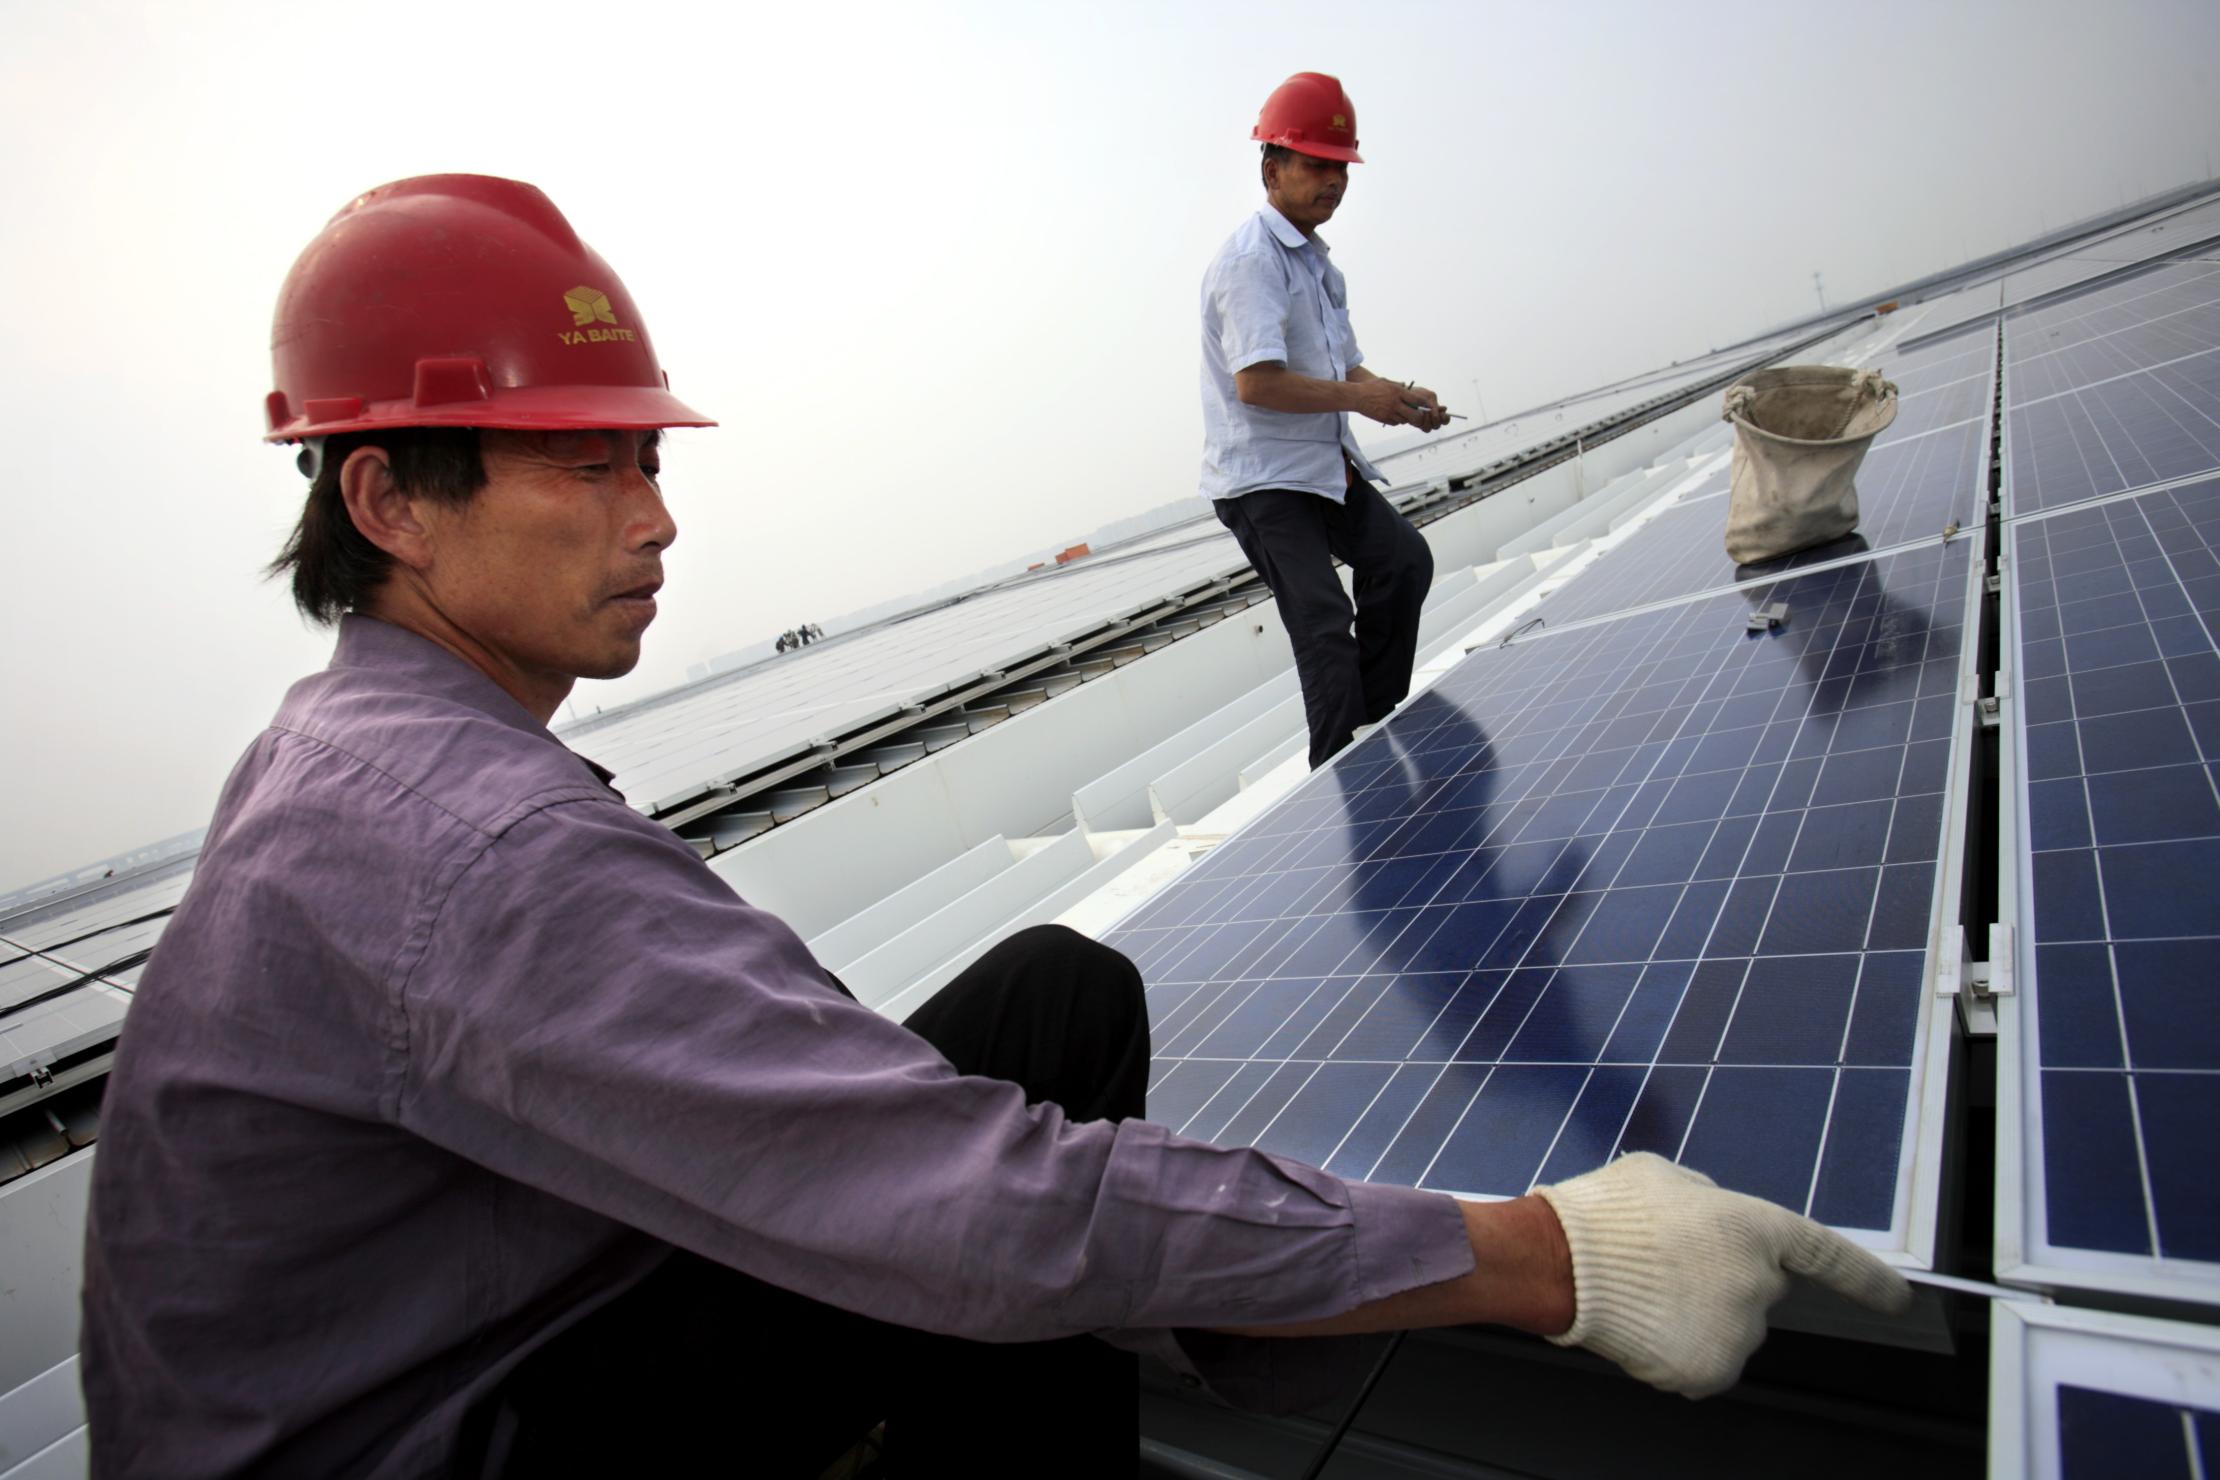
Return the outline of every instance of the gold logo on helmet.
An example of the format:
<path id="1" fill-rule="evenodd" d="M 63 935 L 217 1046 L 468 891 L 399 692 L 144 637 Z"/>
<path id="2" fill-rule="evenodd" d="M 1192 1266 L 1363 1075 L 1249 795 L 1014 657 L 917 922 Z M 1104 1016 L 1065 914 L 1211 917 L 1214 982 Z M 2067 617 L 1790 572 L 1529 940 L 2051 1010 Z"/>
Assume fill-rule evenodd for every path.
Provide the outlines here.
<path id="1" fill-rule="evenodd" d="M 605 293 L 587 286 L 579 286 L 564 293 L 564 302 L 571 312 L 578 330 L 559 332 L 558 339 L 566 345 L 612 342 L 637 342 L 636 331 L 617 327 L 610 300 Z M 596 323 L 612 326 L 607 328 L 593 327 Z"/>
<path id="2" fill-rule="evenodd" d="M 564 302 L 573 314 L 575 325 L 582 327 L 598 322 L 611 325 L 616 323 L 610 300 L 604 292 L 585 286 L 579 286 L 564 293 Z"/>
<path id="3" fill-rule="evenodd" d="M 1335 114 L 1332 118 L 1332 128 L 1346 130 L 1348 126 L 1346 116 L 1342 114 Z"/>

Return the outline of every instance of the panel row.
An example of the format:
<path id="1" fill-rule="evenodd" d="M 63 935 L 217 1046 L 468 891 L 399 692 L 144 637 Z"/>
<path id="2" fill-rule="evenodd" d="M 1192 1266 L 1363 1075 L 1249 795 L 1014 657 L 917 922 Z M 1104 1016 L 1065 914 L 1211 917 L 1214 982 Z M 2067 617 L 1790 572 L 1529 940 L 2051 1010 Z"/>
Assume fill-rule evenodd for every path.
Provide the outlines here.
<path id="1" fill-rule="evenodd" d="M 2220 478 L 2020 521 L 2011 526 L 2006 635 L 2017 669 L 2010 768 L 2019 939 L 2018 996 L 2003 1016 L 2003 1056 L 2018 1103 L 2005 1121 L 2000 1264 L 2016 1278 L 2220 1300 L 2220 1182 L 2214 1181 L 2211 1127 L 2220 1120 L 2220 834 Z"/>

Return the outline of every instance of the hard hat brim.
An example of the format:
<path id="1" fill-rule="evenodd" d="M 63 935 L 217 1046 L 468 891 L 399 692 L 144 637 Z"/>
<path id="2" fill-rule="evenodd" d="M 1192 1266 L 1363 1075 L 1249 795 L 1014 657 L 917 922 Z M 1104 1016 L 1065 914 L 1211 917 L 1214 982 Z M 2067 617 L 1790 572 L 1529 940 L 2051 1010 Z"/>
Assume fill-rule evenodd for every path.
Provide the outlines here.
<path id="1" fill-rule="evenodd" d="M 359 402 L 335 415 L 314 419 L 304 410 L 268 432 L 262 440 L 277 443 L 356 432 L 413 427 L 460 427 L 528 431 L 651 430 L 675 427 L 712 427 L 719 424 L 686 405 L 666 390 L 651 387 L 582 385 L 495 389 L 489 397 L 421 407 L 411 399 Z"/>
<path id="2" fill-rule="evenodd" d="M 1364 163 L 1363 159 L 1356 149 L 1282 137 L 1268 137 L 1260 128 L 1252 131 L 1252 139 L 1264 143 L 1286 148 L 1292 151 L 1314 157 L 1349 163 Z"/>

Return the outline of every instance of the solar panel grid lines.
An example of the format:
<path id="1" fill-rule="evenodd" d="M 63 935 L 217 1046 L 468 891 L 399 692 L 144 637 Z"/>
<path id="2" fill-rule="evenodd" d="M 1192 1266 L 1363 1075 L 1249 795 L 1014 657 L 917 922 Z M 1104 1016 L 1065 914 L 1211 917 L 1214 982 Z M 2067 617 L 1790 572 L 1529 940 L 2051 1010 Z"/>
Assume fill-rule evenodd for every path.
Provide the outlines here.
<path id="1" fill-rule="evenodd" d="M 2005 406 L 2007 435 L 2005 513 L 2015 517 L 2220 468 L 2220 264 L 2166 263 L 2006 322 Z"/>
<path id="2" fill-rule="evenodd" d="M 1940 386 L 1910 403 L 1900 403 L 1900 411 L 1895 423 L 1875 441 L 1874 450 L 1922 436 L 1968 424 L 1985 417 L 1982 398 L 1989 388 L 1989 376 L 1977 373 Z"/>
<path id="3" fill-rule="evenodd" d="M 1966 541 L 1789 580 L 1762 594 L 1792 602 L 1794 638 L 1748 639 L 1735 595 L 1480 652 L 1108 936 L 1136 959 L 1149 983 L 1158 1055 L 1150 1114 L 1193 1136 L 1263 1145 L 1349 1175 L 1498 1197 L 1597 1165 L 1616 1149 L 1654 1149 L 1918 1257 L 1912 1169 L 1933 1164 L 1939 1127 L 1920 1112 L 1940 1063 L 1926 983 L 1938 899 L 1955 891 L 1944 804 L 1965 731 L 1959 634 L 1971 588 Z"/>
<path id="4" fill-rule="evenodd" d="M 2059 396 L 2094 391 L 2129 377 L 2167 371 L 2212 355 L 2220 345 L 2220 290 L 2220 283 L 2197 283 L 2183 287 L 2213 294 L 2183 308 L 2095 335 L 2082 342 L 2016 361 L 2016 406 L 2032 407 Z M 2217 266 L 2207 276 L 2220 276 Z"/>
<path id="5" fill-rule="evenodd" d="M 2220 860 L 2220 475 L 2210 479 L 2028 517 L 2012 526 L 2003 642 L 2012 667 L 1999 687 L 2016 695 L 2005 777 L 2011 826 L 2005 854 L 2018 860 L 2007 912 L 2017 921 L 2017 999 L 2000 1013 L 2000 1126 L 2017 1135 L 1999 1155 L 1998 1266 L 2016 1279 L 2220 1302 L 2220 1189 L 2210 1176 L 2209 1127 L 2220 1114 L 2220 1016 L 2210 995 L 2220 978 L 2220 895 L 2208 870 Z"/>
<path id="6" fill-rule="evenodd" d="M 1899 387 L 1900 398 L 1909 399 L 1955 383 L 1981 376 L 1993 366 L 1996 345 L 1994 329 L 1985 327 L 1969 330 L 1950 339 L 1934 342 L 1912 351 L 1898 351 L 1883 360 L 1888 378 Z"/>
<path id="7" fill-rule="evenodd" d="M 2201 331 L 2213 315 L 2206 285 L 2220 267 L 2192 262 L 2157 263 L 2116 282 L 2015 316 L 2007 321 L 2007 362 L 2020 367 L 2054 360 L 2069 365 L 2083 359 L 2103 373 L 2133 370 L 2209 347 L 2209 337 Z M 2083 382 L 2081 377 L 2063 373 L 2055 383 L 2036 383 L 2030 396 L 2053 394 Z M 2139 331 L 2131 342 L 2111 343 L 2130 331 Z"/>

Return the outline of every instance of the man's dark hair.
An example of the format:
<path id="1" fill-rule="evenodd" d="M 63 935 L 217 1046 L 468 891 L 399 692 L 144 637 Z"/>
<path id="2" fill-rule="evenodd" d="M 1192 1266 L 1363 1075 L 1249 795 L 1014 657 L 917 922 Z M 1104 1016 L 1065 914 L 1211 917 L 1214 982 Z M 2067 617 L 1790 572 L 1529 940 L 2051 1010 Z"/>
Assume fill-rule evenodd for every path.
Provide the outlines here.
<path id="1" fill-rule="evenodd" d="M 1260 171 L 1260 179 L 1266 178 L 1264 174 L 1265 167 L 1276 161 L 1285 161 L 1293 157 L 1295 151 L 1285 146 L 1266 142 L 1261 148 Z"/>
<path id="2" fill-rule="evenodd" d="M 351 452 L 371 444 L 387 450 L 393 477 L 401 490 L 455 506 L 467 503 L 486 482 L 478 430 L 470 428 L 403 428 L 328 437 L 299 521 L 266 574 L 273 577 L 289 573 L 294 604 L 311 620 L 330 626 L 346 613 L 360 608 L 385 579 L 393 559 L 355 529 L 340 491 L 340 472 Z"/>

